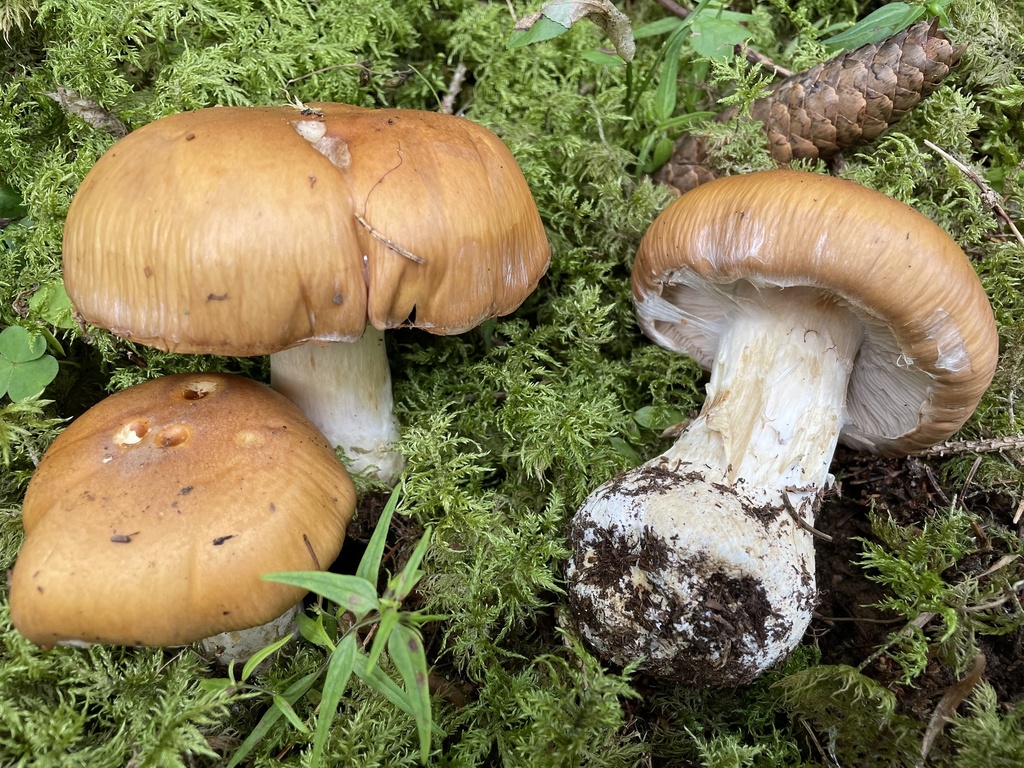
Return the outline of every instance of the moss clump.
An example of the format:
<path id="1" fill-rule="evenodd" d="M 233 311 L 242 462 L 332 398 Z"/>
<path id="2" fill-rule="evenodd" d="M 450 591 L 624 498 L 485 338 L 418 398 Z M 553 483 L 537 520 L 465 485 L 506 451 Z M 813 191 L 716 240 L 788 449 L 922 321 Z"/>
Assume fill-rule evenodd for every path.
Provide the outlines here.
<path id="1" fill-rule="evenodd" d="M 0 555 L 9 566 L 20 542 L 18 507 L 37 458 L 66 422 L 108 393 L 147 378 L 189 370 L 227 370 L 265 379 L 264 361 L 181 356 L 139 348 L 59 316 L 60 242 L 64 215 L 83 176 L 116 137 L 47 95 L 67 88 L 132 129 L 175 111 L 215 105 L 335 100 L 365 105 L 436 109 L 459 63 L 469 71 L 454 107 L 495 131 L 511 147 L 533 190 L 554 250 L 549 274 L 519 312 L 455 339 L 402 331 L 391 336 L 396 401 L 409 465 L 404 508 L 411 530 L 430 524 L 435 532 L 418 598 L 427 610 L 445 615 L 427 641 L 435 668 L 463 697 L 436 695 L 437 765 L 632 765 L 779 766 L 912 764 L 931 710 L 912 703 L 915 686 L 932 709 L 976 649 L 1011 660 L 1024 620 L 1016 598 L 973 611 L 1018 590 L 1015 564 L 998 569 L 1006 584 L 982 573 L 1013 553 L 1011 519 L 1024 484 L 1015 456 L 958 456 L 933 469 L 945 495 L 912 507 L 913 519 L 879 517 L 849 578 L 875 577 L 889 618 L 911 623 L 922 610 L 939 616 L 917 633 L 888 644 L 888 629 L 843 664 L 823 623 L 784 669 L 741 691 L 694 692 L 602 666 L 558 626 L 566 521 L 591 488 L 664 447 L 659 429 L 701 403 L 701 373 L 694 364 L 643 340 L 633 321 L 627 279 L 639 237 L 669 197 L 637 171 L 652 136 L 675 138 L 682 127 L 666 128 L 655 107 L 664 37 L 641 38 L 631 72 L 591 53 L 606 43 L 592 24 L 528 48 L 508 49 L 510 4 L 469 0 L 225 2 L 77 0 L 12 3 L 0 16 L 4 53 L 0 61 L 0 201 L 0 324 L 25 323 L 52 333 L 61 372 L 37 403 L 0 403 Z M 1004 351 L 996 382 L 963 434 L 978 437 L 1014 434 L 1024 334 L 1023 249 L 985 204 L 979 188 L 922 144 L 926 137 L 971 164 L 1014 216 L 1021 208 L 1024 110 L 1020 11 L 1010 3 L 953 1 L 946 5 L 952 39 L 971 43 L 962 64 L 934 96 L 881 141 L 845 158 L 840 173 L 910 202 L 947 228 L 973 258 L 996 310 Z M 33 649 L 4 622 L 0 626 L 0 765 L 218 765 L 256 725 L 269 698 L 323 663 L 323 653 L 305 643 L 283 655 L 260 677 L 263 696 L 231 700 L 202 690 L 201 679 L 222 675 L 194 651 Z M 993 766 L 1018 749 L 1022 689 L 993 675 L 972 694 L 931 752 L 934 765 Z M 339 712 L 326 754 L 334 764 L 411 765 L 416 761 L 415 730 L 406 714 L 357 684 Z M 825 56 L 821 39 L 867 10 L 862 3 L 780 2 L 759 5 L 748 25 L 754 46 L 780 64 L 796 70 Z M 710 62 L 685 45 L 679 56 L 677 105 L 716 113 L 722 99 L 748 104 L 765 79 L 739 56 Z M 768 165 L 763 138 L 753 125 L 735 123 L 709 128 L 716 169 L 734 173 Z M 253 766 L 302 765 L 309 738 L 281 719 L 251 755 Z M 921 495 L 908 462 L 871 488 L 875 494 Z M 638 22 L 665 16 L 655 4 L 632 4 Z M 299 719 L 310 716 L 317 702 L 307 696 L 294 705 Z"/>

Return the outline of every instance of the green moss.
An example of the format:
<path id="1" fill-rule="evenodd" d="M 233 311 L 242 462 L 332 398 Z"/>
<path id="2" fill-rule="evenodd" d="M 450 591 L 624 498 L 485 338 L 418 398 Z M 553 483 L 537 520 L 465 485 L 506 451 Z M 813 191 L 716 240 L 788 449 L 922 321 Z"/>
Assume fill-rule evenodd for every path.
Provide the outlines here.
<path id="1" fill-rule="evenodd" d="M 664 130 L 652 116 L 653 88 L 628 109 L 626 69 L 593 63 L 586 53 L 608 44 L 595 26 L 582 24 L 555 40 L 518 50 L 503 45 L 513 21 L 507 3 L 469 0 L 208 2 L 57 0 L 11 5 L 0 24 L 10 38 L 0 62 L 0 181 L 19 195 L 25 211 L 0 232 L 0 323 L 39 323 L 61 343 L 60 374 L 37 405 L 0 405 L 0 448 L 8 452 L 0 478 L 0 558 L 9 566 L 20 543 L 18 507 L 36 460 L 64 423 L 108 393 L 152 377 L 188 370 L 230 370 L 265 380 L 265 361 L 173 355 L 130 345 L 101 330 L 54 323 L 39 307 L 24 307 L 37 288 L 59 280 L 62 221 L 81 179 L 115 138 L 50 99 L 58 86 L 74 90 L 134 128 L 174 111 L 212 105 L 337 100 L 366 105 L 435 109 L 458 63 L 469 70 L 455 107 L 498 133 L 514 152 L 535 194 L 553 249 L 550 273 L 518 312 L 455 339 L 402 330 L 389 336 L 408 473 L 403 513 L 436 529 L 418 597 L 428 610 L 445 615 L 427 649 L 438 669 L 469 694 L 464 706 L 434 697 L 444 738 L 434 760 L 447 765 L 633 765 L 780 766 L 825 765 L 833 752 L 843 766 L 910 763 L 926 723 L 891 703 L 899 684 L 845 667 L 819 666 L 810 640 L 785 669 L 742 691 L 698 692 L 606 669 L 559 631 L 566 520 L 592 487 L 667 447 L 657 428 L 633 417 L 649 406 L 683 416 L 702 402 L 701 373 L 693 362 L 659 349 L 641 337 L 632 316 L 628 274 L 639 238 L 670 197 L 636 172 L 637 156 L 651 135 Z M 1014 434 L 1024 356 L 1023 254 L 971 181 L 924 146 L 926 137 L 970 164 L 1020 218 L 1024 111 L 1020 12 L 1010 4 L 987 0 L 950 5 L 951 38 L 971 42 L 962 64 L 932 98 L 878 143 L 849 154 L 841 173 L 913 204 L 950 231 L 974 259 L 995 309 L 1003 350 L 996 381 L 963 434 L 980 437 Z M 191 651 L 33 650 L 5 623 L 0 648 L 0 763 L 51 765 L 216 765 L 256 725 L 269 697 L 323 662 L 322 653 L 306 644 L 284 655 L 260 678 L 267 694 L 227 704 L 197 686 L 214 672 Z M 982 639 L 1020 633 L 1020 615 L 1005 607 L 978 611 L 1019 578 L 1019 565 L 1004 565 L 994 577 L 971 522 L 1010 553 L 1009 515 L 1024 488 L 1020 463 L 1009 455 L 988 457 L 977 467 L 971 454 L 940 466 L 948 495 L 969 493 L 916 528 L 877 521 L 862 565 L 887 593 L 886 607 L 910 622 L 923 610 L 938 616 L 922 630 L 888 647 L 903 682 L 916 685 L 928 663 L 957 672 Z M 326 752 L 335 764 L 412 765 L 416 755 L 411 720 L 371 691 L 356 686 L 340 712 Z M 759 4 L 750 28 L 756 45 L 781 65 L 797 68 L 820 60 L 827 30 L 868 10 L 864 3 L 805 0 Z M 936 748 L 937 764 L 974 766 L 1014 753 L 1020 710 L 981 686 Z M 763 73 L 736 59 L 710 64 L 685 50 L 679 66 L 679 103 L 693 110 L 748 103 L 763 85 Z M 706 126 L 716 171 L 734 173 L 771 166 L 758 126 L 732 122 Z M 282 720 L 253 755 L 253 766 L 302 765 L 309 740 Z M 662 38 L 640 39 L 633 74 L 656 72 Z M 632 5 L 638 19 L 657 20 L 663 11 L 652 3 Z M 295 706 L 307 718 L 317 703 L 308 697 Z"/>

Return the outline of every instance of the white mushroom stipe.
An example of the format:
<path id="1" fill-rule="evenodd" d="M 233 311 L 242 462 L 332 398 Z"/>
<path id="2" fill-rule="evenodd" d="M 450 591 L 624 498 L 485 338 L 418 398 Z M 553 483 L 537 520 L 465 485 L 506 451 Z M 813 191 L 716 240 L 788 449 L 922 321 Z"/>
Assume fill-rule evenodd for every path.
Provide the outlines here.
<path id="1" fill-rule="evenodd" d="M 272 378 L 344 447 L 349 426 L 331 426 L 357 403 L 366 402 L 379 410 L 356 419 L 356 430 L 379 435 L 353 438 L 352 468 L 380 467 L 379 479 L 390 483 L 401 470 L 401 459 L 388 446 L 397 439 L 389 394 L 386 404 L 373 393 L 327 392 L 327 382 L 347 378 L 334 373 L 293 375 L 287 367 L 335 367 L 330 358 L 347 356 L 344 349 L 310 348 L 311 343 L 349 342 L 362 336 L 367 325 L 379 329 L 418 328 L 437 335 L 463 334 L 488 319 L 514 312 L 546 272 L 550 254 L 544 227 L 526 181 L 511 152 L 494 133 L 466 119 L 419 110 L 367 109 L 338 103 L 316 103 L 306 107 L 216 107 L 167 116 L 131 132 L 97 162 L 76 193 L 64 226 L 63 269 L 68 294 L 81 318 L 133 341 L 168 351 L 239 356 L 272 355 Z M 371 378 L 387 380 L 386 362 L 383 357 L 368 364 Z M 309 377 L 325 400 L 294 390 L 301 379 Z M 360 388 L 358 364 L 341 365 Z M 366 344 L 380 344 L 376 332 L 369 331 Z M 370 359 L 362 352 L 354 352 L 353 361 Z"/>
<path id="2" fill-rule="evenodd" d="M 372 473 L 388 485 L 394 483 L 404 467 L 404 460 L 395 447 L 400 435 L 394 415 L 390 372 L 383 333 L 368 325 L 361 338 L 353 342 L 325 344 L 311 342 L 271 354 L 271 387 L 292 400 L 334 446 L 340 447 L 345 457 L 348 470 L 354 474 Z"/>
<path id="3" fill-rule="evenodd" d="M 955 242 L 933 222 L 907 206 L 854 183 L 817 174 L 778 170 L 726 177 L 699 186 L 669 205 L 646 232 L 633 264 L 632 289 L 639 327 L 661 347 L 689 355 L 712 373 L 702 414 L 666 453 L 600 487 L 584 503 L 569 527 L 574 552 L 567 569 L 568 592 L 581 633 L 603 657 L 621 664 L 642 660 L 650 673 L 698 685 L 734 685 L 749 682 L 795 648 L 810 620 L 815 592 L 811 527 L 837 441 L 885 455 L 905 455 L 947 438 L 968 419 L 996 370 L 998 339 L 991 307 L 971 262 Z"/>
<path id="4" fill-rule="evenodd" d="M 233 661 L 243 663 L 267 646 L 292 633 L 297 633 L 297 619 L 301 602 L 277 618 L 256 627 L 222 633 L 203 639 L 200 643 L 202 650 L 212 656 L 220 665 L 227 666 Z"/>
<path id="5" fill-rule="evenodd" d="M 590 495 L 572 521 L 570 536 L 573 552 L 566 574 L 581 633 L 602 656 L 622 665 L 641 657 L 650 673 L 688 683 L 731 685 L 747 683 L 791 652 L 809 623 L 815 592 L 812 537 L 793 515 L 813 526 L 815 507 L 830 478 L 827 470 L 843 423 L 846 386 L 861 337 L 861 327 L 852 314 L 812 290 L 750 291 L 736 298 L 740 310 L 721 338 L 703 411 L 672 447 L 662 455 L 613 479 Z"/>

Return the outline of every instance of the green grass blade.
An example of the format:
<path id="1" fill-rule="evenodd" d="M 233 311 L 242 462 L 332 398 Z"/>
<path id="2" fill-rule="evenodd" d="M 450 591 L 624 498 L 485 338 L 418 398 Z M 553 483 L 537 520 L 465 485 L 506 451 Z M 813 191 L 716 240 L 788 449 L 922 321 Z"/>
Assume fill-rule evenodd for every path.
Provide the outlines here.
<path id="1" fill-rule="evenodd" d="M 393 584 L 390 591 L 393 591 L 395 599 L 402 601 L 406 598 L 422 575 L 419 566 L 423 559 L 429 545 L 431 530 L 427 528 L 402 571 L 393 579 Z"/>
<path id="2" fill-rule="evenodd" d="M 293 633 L 290 633 L 256 652 L 243 666 L 241 680 L 244 681 L 248 680 L 252 673 L 258 665 L 289 642 L 293 638 Z"/>
<path id="3" fill-rule="evenodd" d="M 358 576 L 317 571 L 302 571 L 300 572 L 284 572 L 267 574 L 262 577 L 264 580 L 287 584 L 307 589 L 335 603 L 344 609 L 353 613 L 357 618 L 361 618 L 371 611 L 378 609 L 378 597 L 375 585 L 369 581 Z"/>
<path id="4" fill-rule="evenodd" d="M 332 655 L 328 666 L 320 703 L 310 764 L 314 768 L 320 765 L 323 749 L 344 691 L 347 687 L 354 668 L 357 649 L 355 634 L 349 634 L 342 638 Z"/>
<path id="5" fill-rule="evenodd" d="M 356 576 L 376 585 L 390 524 L 398 502 L 404 488 L 404 483 L 400 483 L 392 493 L 377 523 L 371 538 L 356 570 Z"/>
<path id="6" fill-rule="evenodd" d="M 276 706 L 270 706 L 259 722 L 233 755 L 225 768 L 236 768 L 268 732 L 284 713 Z M 281 697 L 291 705 L 307 692 L 319 676 L 320 672 L 316 671 L 304 676 L 287 688 Z"/>
<path id="7" fill-rule="evenodd" d="M 309 728 L 297 715 L 289 702 L 282 695 L 274 695 L 272 699 L 274 707 L 280 710 L 285 717 L 294 728 L 301 733 L 305 734 L 309 733 Z"/>
<path id="8" fill-rule="evenodd" d="M 430 753 L 431 725 L 432 721 L 427 664 L 422 639 L 417 631 L 402 624 L 397 624 L 391 633 L 388 646 L 390 654 L 405 683 L 408 702 L 413 709 L 420 742 L 421 762 L 426 763 Z"/>
<path id="9" fill-rule="evenodd" d="M 374 668 L 390 636 L 392 631 L 399 622 L 399 614 L 397 610 L 392 609 L 382 612 L 377 629 L 369 654 L 367 661 L 370 669 Z"/>

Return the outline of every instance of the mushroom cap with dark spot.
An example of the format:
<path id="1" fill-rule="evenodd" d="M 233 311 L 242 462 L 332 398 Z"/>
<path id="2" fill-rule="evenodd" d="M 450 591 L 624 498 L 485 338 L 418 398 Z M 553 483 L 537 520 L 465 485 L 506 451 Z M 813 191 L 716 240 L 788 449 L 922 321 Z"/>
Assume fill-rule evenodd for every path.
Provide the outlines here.
<path id="1" fill-rule="evenodd" d="M 550 248 L 531 193 L 511 152 L 492 132 L 464 118 L 413 110 L 371 110 L 340 104 L 315 104 L 304 110 L 288 107 L 203 109 L 164 117 L 129 134 L 100 158 L 77 192 L 67 218 L 63 247 L 65 284 L 75 306 L 86 320 L 142 344 L 178 352 L 241 355 L 267 354 L 310 341 L 356 340 L 369 322 L 379 329 L 413 326 L 438 334 L 462 333 L 488 318 L 513 312 L 534 289 L 547 267 Z"/>
<path id="2" fill-rule="evenodd" d="M 108 397 L 71 423 L 45 453 L 27 489 L 23 507 L 24 543 L 12 572 L 10 598 L 13 625 L 32 641 L 42 645 L 74 642 L 166 646 L 192 642 L 218 633 L 258 626 L 279 616 L 301 599 L 304 590 L 260 580 L 266 572 L 325 569 L 338 555 L 356 502 L 353 483 L 324 438 L 290 401 L 261 384 L 238 376 L 205 373 L 176 375 L 149 381 Z"/>
<path id="3" fill-rule="evenodd" d="M 971 262 L 953 239 L 931 220 L 903 203 L 850 181 L 807 172 L 775 170 L 722 178 L 699 186 L 674 201 L 647 230 L 634 263 L 632 289 L 641 328 L 660 345 L 687 354 L 709 369 L 721 335 L 742 304 L 756 294 L 759 301 L 785 301 L 787 289 L 817 290 L 821 299 L 847 308 L 863 325 L 863 338 L 847 391 L 847 420 L 839 439 L 852 447 L 893 455 L 915 452 L 948 438 L 970 417 L 994 374 L 998 353 L 998 338 L 991 306 Z"/>

